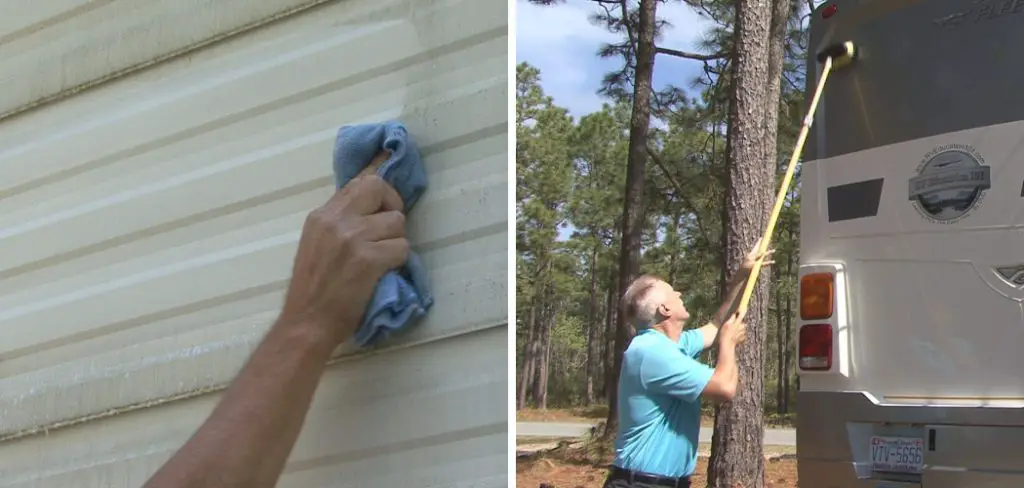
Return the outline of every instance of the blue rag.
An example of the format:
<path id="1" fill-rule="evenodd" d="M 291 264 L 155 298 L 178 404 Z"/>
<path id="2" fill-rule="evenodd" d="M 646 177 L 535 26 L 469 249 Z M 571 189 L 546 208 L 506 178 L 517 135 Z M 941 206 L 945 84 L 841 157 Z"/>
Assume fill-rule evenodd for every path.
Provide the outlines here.
<path id="1" fill-rule="evenodd" d="M 333 154 L 333 166 L 337 187 L 341 188 L 360 173 L 382 149 L 390 152 L 389 158 L 378 167 L 377 173 L 396 190 L 403 200 L 405 213 L 411 210 L 427 187 L 427 177 L 418 151 L 403 124 L 395 120 L 382 123 L 345 126 L 338 131 Z M 401 269 L 386 273 L 377 284 L 366 310 L 363 322 L 355 333 L 355 341 L 361 347 L 372 344 L 413 323 L 425 315 L 433 301 L 426 271 L 418 256 L 410 251 L 407 262 Z"/>

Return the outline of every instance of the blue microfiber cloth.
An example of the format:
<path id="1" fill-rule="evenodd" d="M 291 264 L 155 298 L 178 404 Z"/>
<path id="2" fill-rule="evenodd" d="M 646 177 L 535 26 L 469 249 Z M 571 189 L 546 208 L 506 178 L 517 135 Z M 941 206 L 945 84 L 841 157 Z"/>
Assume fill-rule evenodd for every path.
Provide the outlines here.
<path id="1" fill-rule="evenodd" d="M 360 173 L 382 149 L 390 152 L 389 158 L 378 167 L 377 174 L 394 187 L 403 200 L 405 213 L 410 211 L 427 188 L 427 178 L 418 150 L 403 124 L 394 120 L 382 123 L 345 126 L 338 131 L 333 154 L 333 166 L 337 187 L 341 188 Z M 420 259 L 414 252 L 410 251 L 407 262 L 402 269 L 386 273 L 378 283 L 365 312 L 364 320 L 355 333 L 356 343 L 361 347 L 370 345 L 413 323 L 424 316 L 433 303 L 433 299 L 426 271 Z"/>

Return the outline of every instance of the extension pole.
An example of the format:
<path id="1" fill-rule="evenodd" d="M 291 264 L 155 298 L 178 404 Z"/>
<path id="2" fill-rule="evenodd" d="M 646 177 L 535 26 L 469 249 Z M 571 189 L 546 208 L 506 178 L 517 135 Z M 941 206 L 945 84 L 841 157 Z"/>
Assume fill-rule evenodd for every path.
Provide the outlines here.
<path id="1" fill-rule="evenodd" d="M 769 220 L 758 250 L 761 255 L 768 250 L 771 238 L 795 170 L 796 163 L 802 152 L 803 146 L 813 121 L 815 111 L 822 92 L 833 65 L 832 55 L 825 58 L 823 70 L 810 104 L 808 112 L 803 121 L 802 127 L 780 188 Z M 741 317 L 745 316 L 754 287 L 763 265 L 763 258 L 756 261 L 748 277 L 744 291 L 736 311 Z"/>

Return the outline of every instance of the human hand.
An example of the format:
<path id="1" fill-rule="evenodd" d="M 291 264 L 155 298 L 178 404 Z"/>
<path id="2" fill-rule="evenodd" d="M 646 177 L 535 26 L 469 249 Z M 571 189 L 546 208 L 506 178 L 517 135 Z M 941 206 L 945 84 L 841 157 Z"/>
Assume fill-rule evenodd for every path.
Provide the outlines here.
<path id="1" fill-rule="evenodd" d="M 360 325 L 367 304 L 379 279 L 388 271 L 400 267 L 406 260 L 410 246 L 405 236 L 403 202 L 397 192 L 376 174 L 356 177 L 338 191 L 323 205 L 310 213 L 304 224 L 282 313 L 282 318 L 312 326 L 329 338 L 334 346 L 348 339 Z"/>
<path id="2" fill-rule="evenodd" d="M 735 346 L 741 344 L 746 341 L 747 326 L 742 315 L 738 312 L 725 322 L 719 330 L 718 335 L 719 342 Z"/>
<path id="3" fill-rule="evenodd" d="M 762 263 L 762 267 L 772 264 L 775 261 L 769 260 L 775 251 L 774 249 L 769 249 L 763 253 L 759 252 L 762 239 L 758 239 L 754 245 L 752 250 L 745 256 L 740 267 L 740 271 L 746 275 L 750 273 L 758 260 L 764 260 Z"/>

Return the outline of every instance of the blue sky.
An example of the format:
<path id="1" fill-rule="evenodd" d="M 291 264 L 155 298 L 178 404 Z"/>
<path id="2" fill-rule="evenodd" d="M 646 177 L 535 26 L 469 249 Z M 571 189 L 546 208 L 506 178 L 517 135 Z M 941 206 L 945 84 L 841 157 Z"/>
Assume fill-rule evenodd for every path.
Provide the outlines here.
<path id="1" fill-rule="evenodd" d="M 544 7 L 531 4 L 525 0 L 517 0 L 516 25 L 516 62 L 526 61 L 540 69 L 542 86 L 558 105 L 565 107 L 577 118 L 600 108 L 602 101 L 596 92 L 605 73 L 622 65 L 618 59 L 600 59 L 595 54 L 603 43 L 616 40 L 614 36 L 603 29 L 590 23 L 588 16 L 599 8 L 589 0 L 568 0 L 562 4 Z M 710 22 L 700 18 L 692 9 L 681 2 L 659 4 L 658 17 L 668 21 L 673 25 L 664 31 L 659 46 L 688 51 L 698 51 L 696 46 Z M 702 65 L 699 61 L 687 60 L 658 54 L 654 77 L 654 86 L 659 87 L 669 84 L 687 88 L 692 80 L 701 73 Z"/>
<path id="2" fill-rule="evenodd" d="M 546 93 L 554 98 L 557 105 L 567 108 L 575 118 L 600 109 L 603 100 L 596 92 L 605 73 L 621 66 L 620 59 L 600 59 L 595 54 L 604 43 L 616 40 L 614 35 L 589 22 L 589 15 L 600 8 L 589 0 L 569 0 L 560 4 L 546 7 L 534 5 L 524 0 L 517 0 L 516 23 L 516 57 L 518 62 L 526 61 L 540 70 L 542 85 Z M 659 46 L 698 53 L 697 45 L 709 23 L 682 2 L 659 4 L 658 16 L 673 25 L 663 31 Z M 671 84 L 685 88 L 689 87 L 692 80 L 702 72 L 702 62 L 658 54 L 653 81 L 656 88 Z M 574 230 L 570 227 L 560 231 L 559 240 L 567 239 Z"/>

